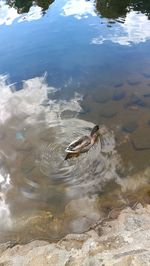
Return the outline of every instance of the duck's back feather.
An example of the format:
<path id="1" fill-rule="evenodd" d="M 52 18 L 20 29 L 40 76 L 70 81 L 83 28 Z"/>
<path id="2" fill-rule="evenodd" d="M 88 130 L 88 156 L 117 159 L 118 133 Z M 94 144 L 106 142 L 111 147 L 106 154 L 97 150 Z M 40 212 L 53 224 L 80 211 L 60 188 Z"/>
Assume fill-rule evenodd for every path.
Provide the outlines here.
<path id="1" fill-rule="evenodd" d="M 65 151 L 69 153 L 76 153 L 81 151 L 81 152 L 86 150 L 86 148 L 91 144 L 91 140 L 88 136 L 84 136 L 76 140 L 71 143 L 70 144 L 66 149 Z"/>

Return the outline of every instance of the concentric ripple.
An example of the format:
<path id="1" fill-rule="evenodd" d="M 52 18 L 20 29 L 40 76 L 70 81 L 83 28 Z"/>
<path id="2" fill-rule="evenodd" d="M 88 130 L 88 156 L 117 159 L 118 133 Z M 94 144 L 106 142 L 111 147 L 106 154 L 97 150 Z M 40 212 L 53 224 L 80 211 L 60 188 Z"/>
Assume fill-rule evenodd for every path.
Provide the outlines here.
<path id="1" fill-rule="evenodd" d="M 41 153 L 40 169 L 42 173 L 54 181 L 65 182 L 66 186 L 73 187 L 79 186 L 79 189 L 91 191 L 93 192 L 93 188 L 101 189 L 103 183 L 112 178 L 116 178 L 116 166 L 118 162 L 117 155 L 115 151 L 115 144 L 113 134 L 105 129 L 105 133 L 102 137 L 102 141 L 99 139 L 91 149 L 86 153 L 82 154 L 78 157 L 72 158 L 68 160 L 65 160 L 65 149 L 68 144 L 73 140 L 78 137 L 85 135 L 89 135 L 92 128 L 94 124 L 75 118 L 77 119 L 73 119 L 63 120 L 63 125 L 61 126 L 55 127 L 55 139 L 56 143 L 49 143 Z M 100 130 L 104 131 L 104 127 L 101 125 Z"/>

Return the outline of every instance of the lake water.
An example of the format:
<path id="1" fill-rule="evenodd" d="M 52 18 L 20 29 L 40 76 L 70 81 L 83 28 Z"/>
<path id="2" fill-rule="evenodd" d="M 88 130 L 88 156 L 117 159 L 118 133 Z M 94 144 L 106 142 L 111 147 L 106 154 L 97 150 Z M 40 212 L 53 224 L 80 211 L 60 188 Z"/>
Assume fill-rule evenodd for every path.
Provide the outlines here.
<path id="1" fill-rule="evenodd" d="M 110 211 L 115 211 L 138 202 L 145 203 L 150 202 L 150 33 L 150 1 L 126 0 L 99 0 L 95 1 L 77 0 L 10 1 L 0 0 L 0 7 L 0 242 L 9 241 L 13 243 L 23 243 L 36 239 L 45 239 L 52 241 L 59 239 L 67 233 L 82 232 L 88 229 L 90 225 L 107 216 Z M 100 140 L 86 153 L 69 160 L 65 160 L 65 149 L 71 141 L 80 136 L 89 134 L 94 124 L 99 124 L 104 133 L 102 147 Z"/>

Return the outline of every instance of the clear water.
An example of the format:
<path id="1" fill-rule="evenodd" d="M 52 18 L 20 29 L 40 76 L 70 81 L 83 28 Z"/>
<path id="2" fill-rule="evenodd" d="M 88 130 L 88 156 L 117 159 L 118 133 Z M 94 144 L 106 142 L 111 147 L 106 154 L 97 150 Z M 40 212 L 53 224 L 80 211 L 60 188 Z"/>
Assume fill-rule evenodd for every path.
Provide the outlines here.
<path id="1" fill-rule="evenodd" d="M 139 201 L 143 203 L 150 201 L 150 187 L 149 183 L 150 171 L 150 45 L 150 5 L 148 1 L 114 1 L 56 0 L 54 1 L 0 1 L 0 230 L 1 242 L 8 241 L 23 243 L 35 239 L 41 239 L 56 240 L 70 232 L 82 232 L 99 219 L 106 216 L 110 210 L 115 210 Z M 103 148 L 99 140 L 89 152 L 66 161 L 65 149 L 70 142 L 80 136 L 89 134 L 94 124 L 99 124 L 101 129 L 106 129 L 103 138 Z"/>

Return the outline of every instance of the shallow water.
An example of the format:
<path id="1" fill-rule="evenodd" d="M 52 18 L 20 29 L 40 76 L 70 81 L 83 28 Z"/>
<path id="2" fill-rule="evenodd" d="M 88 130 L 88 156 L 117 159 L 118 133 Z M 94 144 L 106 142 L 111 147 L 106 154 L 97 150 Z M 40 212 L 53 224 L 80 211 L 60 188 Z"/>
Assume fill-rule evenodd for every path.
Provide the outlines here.
<path id="1" fill-rule="evenodd" d="M 26 1 L 26 6 L 23 2 L 11 1 L 0 1 L 0 131 L 0 230 L 1 242 L 8 241 L 23 243 L 35 239 L 41 239 L 56 240 L 70 232 L 82 232 L 99 219 L 107 216 L 110 211 L 133 205 L 138 201 L 144 203 L 150 201 L 150 187 L 149 183 L 150 169 L 150 75 L 150 23 L 149 19 L 150 7 L 147 1 L 105 1 L 66 0 L 62 1 Z M 101 130 L 105 130 L 102 146 L 100 140 L 86 153 L 66 161 L 65 149 L 72 140 L 80 136 L 89 134 L 94 124 L 99 124 Z"/>

